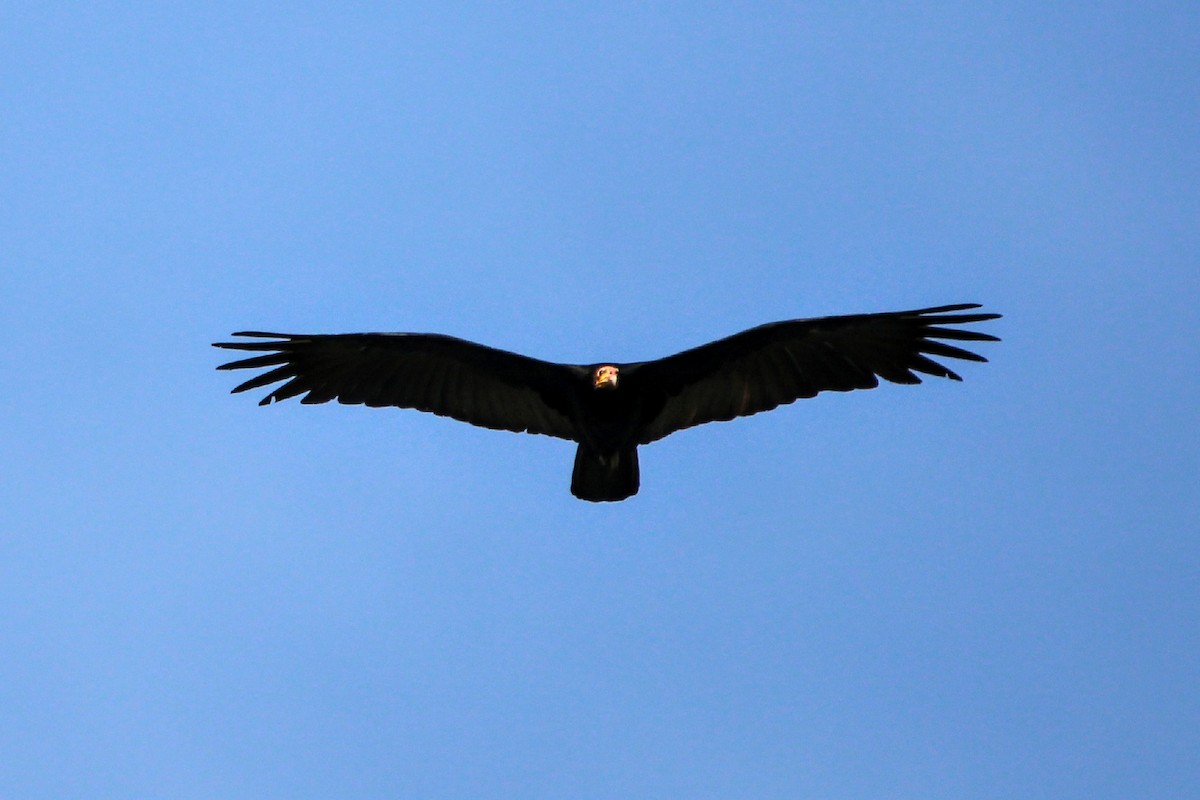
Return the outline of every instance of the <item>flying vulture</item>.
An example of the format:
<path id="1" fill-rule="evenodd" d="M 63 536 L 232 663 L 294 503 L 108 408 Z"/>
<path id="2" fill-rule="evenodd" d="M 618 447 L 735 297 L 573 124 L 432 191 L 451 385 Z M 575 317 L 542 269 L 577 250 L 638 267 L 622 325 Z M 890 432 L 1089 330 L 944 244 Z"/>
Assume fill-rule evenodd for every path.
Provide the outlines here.
<path id="1" fill-rule="evenodd" d="M 419 409 L 491 429 L 542 434 L 578 442 L 570 492 L 587 501 L 620 501 L 637 493 L 639 486 L 637 447 L 692 426 L 758 413 L 830 390 L 871 389 L 882 379 L 899 384 L 920 384 L 918 373 L 958 380 L 962 378 L 932 357 L 985 362 L 982 356 L 943 341 L 998 341 L 996 336 L 957 326 L 997 319 L 1000 314 L 975 312 L 978 304 L 957 304 L 906 311 L 800 319 L 766 324 L 668 357 L 650 361 L 581 365 L 552 363 L 439 334 L 393 333 L 302 335 L 249 331 L 232 334 L 251 340 L 215 343 L 216 347 L 262 354 L 224 364 L 217 369 L 266 369 L 233 389 L 235 393 L 284 382 L 261 400 L 260 406 L 301 395 L 305 405 L 329 402 Z"/>

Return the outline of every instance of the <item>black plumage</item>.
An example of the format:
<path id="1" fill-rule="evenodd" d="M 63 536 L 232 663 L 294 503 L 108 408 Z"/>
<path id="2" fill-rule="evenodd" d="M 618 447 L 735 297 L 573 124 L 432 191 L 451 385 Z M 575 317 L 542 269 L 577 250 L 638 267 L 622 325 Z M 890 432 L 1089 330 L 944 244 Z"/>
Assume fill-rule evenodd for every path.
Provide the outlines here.
<path id="1" fill-rule="evenodd" d="M 297 396 L 306 404 L 329 402 L 415 408 L 487 428 L 549 435 L 578 443 L 571 490 L 579 498 L 592 501 L 620 501 L 638 492 L 637 447 L 689 427 L 761 412 L 823 392 L 875 388 L 880 380 L 915 385 L 922 374 L 961 380 L 960 376 L 935 359 L 987 360 L 950 342 L 998 341 L 997 337 L 960 326 L 999 318 L 998 314 L 976 312 L 977 304 L 959 304 L 906 311 L 803 319 L 766 324 L 656 361 L 583 365 L 552 363 L 439 334 L 379 333 L 300 335 L 249 331 L 234 334 L 252 341 L 220 342 L 215 347 L 262 353 L 222 365 L 218 369 L 266 369 L 233 389 L 235 393 L 283 382 L 259 402 L 263 405 Z"/>

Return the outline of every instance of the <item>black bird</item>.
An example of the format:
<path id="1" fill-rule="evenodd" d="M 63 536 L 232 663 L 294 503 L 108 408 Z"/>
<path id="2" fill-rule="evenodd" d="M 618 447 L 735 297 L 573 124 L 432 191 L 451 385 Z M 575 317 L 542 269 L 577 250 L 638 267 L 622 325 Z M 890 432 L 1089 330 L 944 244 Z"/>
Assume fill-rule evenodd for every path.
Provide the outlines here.
<path id="1" fill-rule="evenodd" d="M 997 337 L 957 326 L 997 319 L 1000 314 L 972 312 L 978 304 L 957 304 L 907 311 L 814 318 L 770 323 L 655 361 L 577 365 L 552 363 L 439 334 L 389 333 L 302 335 L 248 331 L 232 335 L 273 340 L 214 343 L 215 347 L 265 353 L 224 364 L 217 369 L 270 369 L 231 390 L 235 393 L 286 381 L 261 400 L 260 406 L 304 394 L 300 403 L 338 402 L 419 409 L 487 428 L 549 435 L 578 443 L 571 485 L 573 495 L 587 501 L 622 501 L 639 489 L 637 448 L 688 427 L 762 412 L 821 392 L 875 388 L 881 379 L 900 384 L 920 384 L 917 373 L 959 380 L 960 376 L 930 356 L 985 362 L 984 357 L 941 341 L 998 341 Z"/>

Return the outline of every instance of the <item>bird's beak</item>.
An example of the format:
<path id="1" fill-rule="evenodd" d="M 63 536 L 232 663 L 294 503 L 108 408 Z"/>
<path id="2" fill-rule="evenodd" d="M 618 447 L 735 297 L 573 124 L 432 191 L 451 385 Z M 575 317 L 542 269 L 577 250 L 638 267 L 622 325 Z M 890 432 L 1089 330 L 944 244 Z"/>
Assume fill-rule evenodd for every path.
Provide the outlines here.
<path id="1" fill-rule="evenodd" d="M 593 385 L 594 389 L 616 389 L 618 384 L 618 369 L 614 366 L 601 366 L 595 370 Z"/>

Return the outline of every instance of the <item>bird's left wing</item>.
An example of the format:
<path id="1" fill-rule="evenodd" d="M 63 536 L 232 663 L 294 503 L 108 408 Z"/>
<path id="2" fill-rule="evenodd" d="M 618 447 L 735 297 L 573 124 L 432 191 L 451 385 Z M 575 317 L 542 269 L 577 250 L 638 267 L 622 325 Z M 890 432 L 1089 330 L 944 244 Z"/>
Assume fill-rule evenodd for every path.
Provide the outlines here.
<path id="1" fill-rule="evenodd" d="M 218 370 L 268 369 L 232 389 L 236 393 L 285 381 L 259 402 L 263 405 L 301 395 L 301 403 L 312 404 L 332 401 L 376 407 L 392 406 L 422 410 L 486 428 L 543 434 L 571 440 L 576 436 L 570 417 L 570 385 L 579 378 L 583 368 L 547 362 L 444 335 L 400 333 L 370 333 L 327 335 L 299 335 L 250 331 L 233 335 L 273 341 L 242 341 L 214 343 L 219 348 L 264 353 L 218 366 Z"/>
<path id="2" fill-rule="evenodd" d="M 960 380 L 958 375 L 932 357 L 987 361 L 982 356 L 938 340 L 997 341 L 995 336 L 956 326 L 996 319 L 999 314 L 974 312 L 976 304 L 960 304 L 907 311 L 803 319 L 768 324 L 659 360 L 628 365 L 622 370 L 628 384 L 635 384 L 644 402 L 644 422 L 637 441 L 645 444 L 687 427 L 756 413 L 828 390 L 844 391 L 877 387 L 880 378 L 897 383 L 921 383 L 918 373 Z"/>

